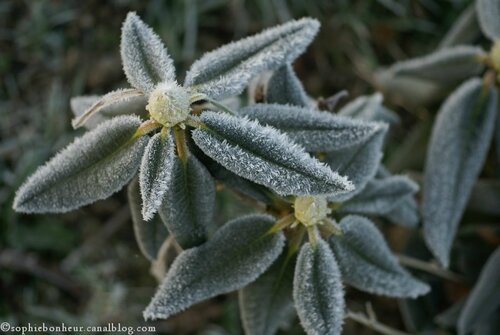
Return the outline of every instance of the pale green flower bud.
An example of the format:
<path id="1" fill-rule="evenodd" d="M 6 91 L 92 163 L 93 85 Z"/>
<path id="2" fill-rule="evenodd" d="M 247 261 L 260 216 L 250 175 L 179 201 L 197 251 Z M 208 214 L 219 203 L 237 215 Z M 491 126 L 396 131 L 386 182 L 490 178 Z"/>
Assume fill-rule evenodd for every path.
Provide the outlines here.
<path id="1" fill-rule="evenodd" d="M 185 121 L 190 112 L 190 101 L 188 92 L 183 88 L 174 83 L 161 83 L 151 92 L 146 109 L 150 113 L 152 118 L 163 125 L 169 127 L 171 127 L 181 122 Z"/>

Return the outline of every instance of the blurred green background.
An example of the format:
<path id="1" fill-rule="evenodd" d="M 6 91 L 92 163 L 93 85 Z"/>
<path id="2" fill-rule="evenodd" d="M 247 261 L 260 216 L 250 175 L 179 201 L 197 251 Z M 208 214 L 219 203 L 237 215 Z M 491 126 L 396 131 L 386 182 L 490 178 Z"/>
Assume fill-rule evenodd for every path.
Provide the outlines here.
<path id="1" fill-rule="evenodd" d="M 204 52 L 267 27 L 295 18 L 310 16 L 318 18 L 322 24 L 321 32 L 305 55 L 299 58 L 293 66 L 310 95 L 328 97 L 343 89 L 349 90 L 350 98 L 374 92 L 373 72 L 378 67 L 432 51 L 460 13 L 472 1 L 406 0 L 255 0 L 178 0 L 172 1 L 150 0 L 78 0 L 1 0 L 0 6 L 0 319 L 16 324 L 65 322 L 74 325 L 96 325 L 111 322 L 134 325 L 143 323 L 141 313 L 158 285 L 149 272 L 149 264 L 136 247 L 124 191 L 109 199 L 63 215 L 18 215 L 10 208 L 15 191 L 30 173 L 79 134 L 71 129 L 70 96 L 89 94 L 102 94 L 116 88 L 128 86 L 122 72 L 119 51 L 120 26 L 128 11 L 135 11 L 160 34 L 175 62 L 181 79 L 192 62 Z M 235 294 L 205 302 L 170 320 L 156 323 L 158 334 L 242 334 Z M 424 153 L 414 152 L 411 159 L 391 158 L 401 152 L 399 143 L 417 126 L 428 123 L 433 108 L 409 110 L 393 105 L 403 121 L 393 132 L 385 159 L 393 161 L 392 170 L 421 168 Z M 366 301 L 371 301 L 381 321 L 399 329 L 411 328 L 411 322 L 403 320 L 398 301 L 371 296 L 349 289 L 347 297 L 349 306 L 363 306 Z M 218 196 L 219 222 L 251 209 L 238 203 L 230 193 L 224 191 Z M 418 308 L 428 319 L 449 301 L 424 301 Z M 392 226 L 384 228 L 391 242 L 399 241 L 410 233 L 401 228 Z M 372 334 L 370 330 L 347 321 L 344 334 Z M 296 324 L 285 334 L 303 334 Z M 402 243 L 392 243 L 395 249 L 402 248 Z M 458 292 L 463 288 L 445 286 Z"/>

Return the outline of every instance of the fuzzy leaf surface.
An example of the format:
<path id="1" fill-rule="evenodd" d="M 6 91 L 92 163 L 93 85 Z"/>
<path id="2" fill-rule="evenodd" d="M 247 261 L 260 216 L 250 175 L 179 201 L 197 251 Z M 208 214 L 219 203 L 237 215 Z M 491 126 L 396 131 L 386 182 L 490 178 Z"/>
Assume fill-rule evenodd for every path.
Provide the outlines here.
<path id="1" fill-rule="evenodd" d="M 386 70 L 396 77 L 407 77 L 423 79 L 441 84 L 449 85 L 449 83 L 458 82 L 479 74 L 484 69 L 484 65 L 480 62 L 480 58 L 486 55 L 482 48 L 471 46 L 456 46 L 439 50 L 431 54 L 422 57 L 396 63 Z"/>
<path id="2" fill-rule="evenodd" d="M 277 69 L 283 65 L 294 61 L 299 55 L 303 53 L 317 33 L 319 28 L 319 21 L 309 18 L 291 21 L 279 26 L 268 29 L 260 33 L 229 44 L 207 53 L 194 63 L 187 74 L 184 86 L 191 86 L 195 91 L 206 94 L 213 99 L 217 99 L 238 94 L 242 92 L 252 78 L 263 72 Z"/>
<path id="3" fill-rule="evenodd" d="M 492 40 L 496 40 L 500 39 L 500 23 L 498 19 L 500 16 L 500 3 L 495 0 L 476 0 L 476 8 L 478 16 L 481 29 L 486 36 Z"/>
<path id="4" fill-rule="evenodd" d="M 306 107 L 310 105 L 310 101 L 300 81 L 297 77 L 291 65 L 288 63 L 275 70 L 268 82 L 265 97 L 267 103 L 281 104 L 284 105 L 288 104 L 297 106 Z"/>
<path id="5" fill-rule="evenodd" d="M 145 150 L 141 163 L 139 177 L 140 187 L 142 199 L 142 214 L 145 221 L 149 221 L 159 209 L 163 201 L 164 195 L 169 185 L 173 172 L 175 155 L 174 144 L 172 137 L 170 133 L 165 134 L 157 133 L 150 140 Z"/>
<path id="6" fill-rule="evenodd" d="M 483 86 L 479 79 L 475 78 L 466 82 L 453 92 L 441 107 L 434 125 L 428 149 L 425 171 L 423 204 L 424 236 L 427 245 L 443 266 L 447 267 L 449 262 L 449 254 L 452 242 L 473 186 L 480 172 L 488 151 L 493 134 L 495 117 L 497 110 L 497 93 L 495 89 Z"/>
<path id="7" fill-rule="evenodd" d="M 334 115 L 328 112 L 317 111 L 310 108 L 305 108 L 286 105 L 270 104 L 255 104 L 239 110 L 238 114 L 257 121 L 261 124 L 271 126 L 286 134 L 292 141 L 304 147 L 305 150 L 310 152 L 319 151 L 330 151 L 355 146 L 355 145 L 366 141 L 384 126 L 378 123 L 361 121 Z"/>
<path id="8" fill-rule="evenodd" d="M 143 151 L 149 137 L 145 136 L 132 140 L 133 135 L 141 122 L 139 118 L 134 116 L 121 116 L 112 119 L 102 124 L 78 138 L 36 171 L 18 190 L 14 202 L 14 209 L 24 213 L 65 212 L 83 206 L 108 197 L 119 190 L 132 179 L 138 169 Z"/>
<path id="9" fill-rule="evenodd" d="M 362 96 L 355 99 L 343 107 L 338 113 L 338 115 L 363 120 L 385 122 L 390 124 L 399 123 L 400 119 L 396 113 L 383 106 L 383 97 L 381 93 L 376 93 L 369 96 Z"/>
<path id="10" fill-rule="evenodd" d="M 102 105 L 100 103 L 104 98 L 104 96 L 91 95 L 89 96 L 77 96 L 70 99 L 70 106 L 74 116 L 72 123 L 74 123 L 86 112 L 94 106 L 99 106 L 98 112 L 91 115 L 82 125 L 85 129 L 92 129 L 101 123 L 110 119 L 116 116 L 134 114 L 145 118 L 146 114 L 145 107 L 147 103 L 144 95 L 130 97 L 126 99 L 121 99 Z"/>
<path id="11" fill-rule="evenodd" d="M 344 201 L 363 191 L 366 185 L 375 175 L 379 166 L 383 155 L 382 150 L 384 140 L 388 127 L 380 123 L 378 128 L 373 135 L 369 137 L 362 142 L 354 146 L 337 150 L 331 151 L 327 154 L 324 160 L 332 169 L 342 175 L 346 175 L 351 180 L 355 186 L 355 190 L 348 193 L 328 196 L 330 201 Z"/>
<path id="12" fill-rule="evenodd" d="M 460 314 L 457 327 L 459 335 L 465 335 L 476 329 L 481 323 L 491 317 L 500 306 L 500 247 L 497 247 L 496 251 L 491 255 L 484 266 L 478 279 L 473 289 L 469 295 Z"/>
<path id="13" fill-rule="evenodd" d="M 356 213 L 382 215 L 388 213 L 399 206 L 401 201 L 406 197 L 417 192 L 419 188 L 417 184 L 407 177 L 403 176 L 392 176 L 382 179 L 372 179 L 361 192 L 342 205 L 338 210 L 343 213 Z"/>
<path id="14" fill-rule="evenodd" d="M 349 284 L 363 291 L 371 293 L 395 297 L 413 298 L 425 294 L 429 291 L 429 286 L 413 277 L 410 273 L 400 266 L 396 257 L 392 254 L 382 235 L 371 221 L 359 216 L 347 216 L 341 220 L 340 224 L 343 234 L 339 236 L 333 235 L 329 238 L 329 244 L 335 255 L 342 273 L 342 278 Z"/>
<path id="15" fill-rule="evenodd" d="M 213 219 L 215 208 L 215 184 L 210 174 L 204 166 L 197 160 L 195 156 L 188 154 L 188 158 L 185 163 L 177 156 L 174 157 L 171 177 L 166 185 L 166 190 L 162 204 L 159 210 L 159 214 L 176 240 L 184 249 L 199 245 L 206 240 L 208 226 Z"/>
<path id="16" fill-rule="evenodd" d="M 313 247 L 310 243 L 306 243 L 302 246 L 298 256 L 294 277 L 293 296 L 297 312 L 302 325 L 305 331 L 309 335 L 337 335 L 341 333 L 345 310 L 344 292 L 341 280 L 340 272 L 335 258 L 327 243 L 318 237 L 317 246 Z"/>
<path id="17" fill-rule="evenodd" d="M 149 222 L 144 221 L 141 212 L 142 205 L 140 189 L 138 178 L 134 178 L 128 186 L 128 202 L 130 207 L 133 224 L 134 232 L 139 248 L 143 254 L 148 260 L 153 261 L 159 256 L 159 251 L 169 234 L 167 229 L 164 224 L 158 216 L 156 216 Z"/>
<path id="18" fill-rule="evenodd" d="M 175 82 L 175 69 L 172 61 L 167 51 L 158 35 L 138 17 L 136 13 L 129 12 L 123 24 L 122 28 L 120 49 L 123 67 L 127 79 L 132 86 L 140 90 L 145 94 L 151 93 L 154 88 L 160 82 Z"/>
<path id="19" fill-rule="evenodd" d="M 293 277 L 295 266 L 295 258 L 288 259 L 285 251 L 272 266 L 261 276 L 255 281 L 239 291 L 239 303 L 242 322 L 246 335 L 274 335 L 282 324 L 295 316 L 295 310 L 293 306 L 292 290 L 293 288 Z"/>
<path id="20" fill-rule="evenodd" d="M 332 171 L 328 167 L 312 157 L 285 135 L 270 127 L 262 126 L 255 121 L 225 114 L 210 112 L 204 112 L 200 117 L 208 129 L 197 129 L 192 132 L 193 139 L 203 152 L 229 170 L 256 183 L 267 186 L 280 194 L 308 195 L 313 194 L 338 194 L 353 190 L 353 186 L 347 179 Z"/>
<path id="21" fill-rule="evenodd" d="M 215 233 L 212 239 L 200 246 L 183 251 L 173 263 L 164 280 L 151 302 L 144 312 L 145 319 L 164 319 L 179 312 L 200 301 L 241 288 L 255 280 L 274 262 L 281 252 L 284 244 L 284 237 L 281 232 L 270 235 L 265 235 L 275 222 L 273 217 L 265 215 L 249 215 L 231 221 L 227 223 Z"/>
<path id="22" fill-rule="evenodd" d="M 393 223 L 398 224 L 409 227 L 417 227 L 420 221 L 418 205 L 413 195 L 407 195 L 402 198 L 397 204 L 396 206 L 386 213 L 381 215 Z"/>

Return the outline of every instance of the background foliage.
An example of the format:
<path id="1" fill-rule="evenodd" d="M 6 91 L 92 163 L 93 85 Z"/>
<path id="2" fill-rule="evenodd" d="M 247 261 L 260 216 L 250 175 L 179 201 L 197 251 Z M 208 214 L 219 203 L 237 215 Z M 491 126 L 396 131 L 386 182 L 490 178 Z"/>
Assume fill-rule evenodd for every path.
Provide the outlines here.
<path id="1" fill-rule="evenodd" d="M 47 322 L 89 325 L 111 322 L 142 323 L 141 312 L 157 285 L 135 243 L 125 191 L 107 200 L 64 215 L 17 215 L 11 209 L 14 192 L 34 169 L 71 141 L 77 133 L 71 131 L 69 101 L 70 96 L 86 94 L 101 94 L 127 85 L 122 74 L 118 48 L 121 23 L 129 10 L 136 10 L 160 35 L 167 45 L 179 73 L 183 73 L 192 61 L 206 51 L 269 26 L 306 15 L 318 18 L 322 24 L 320 34 L 306 53 L 293 66 L 310 95 L 328 97 L 343 89 L 349 90 L 350 98 L 373 92 L 376 87 L 374 72 L 381 66 L 428 53 L 436 48 L 453 22 L 470 1 L 405 0 L 306 1 L 266 0 L 251 1 L 231 0 L 141 1 L 137 0 L 91 1 L 11 1 L 0 2 L 0 295 L 0 319 L 22 324 L 29 322 Z M 499 162 L 491 155 L 469 203 L 469 209 L 457 237 L 451 270 L 461 275 L 448 281 L 433 275 L 426 275 L 434 293 L 414 301 L 399 301 L 367 295 L 353 289 L 347 290 L 347 303 L 353 309 L 363 310 L 366 301 L 371 301 L 380 321 L 402 330 L 436 332 L 435 316 L 458 301 L 469 292 L 489 254 L 500 242 L 494 223 L 498 223 L 498 208 L 486 205 L 499 199 L 498 182 L 492 184 L 487 180 L 499 176 Z M 409 172 L 418 178 L 422 169 L 431 125 L 440 101 L 417 107 L 389 95 L 385 99 L 403 120 L 391 132 L 384 161 L 393 172 Z M 175 318 L 157 324 L 158 332 L 168 334 L 241 334 L 236 296 L 212 299 Z M 425 260 L 430 258 L 418 235 L 394 225 L 381 225 L 393 248 Z M 215 221 L 220 222 L 251 210 L 228 192 L 221 192 L 217 204 L 222 214 Z M 369 334 L 370 330 L 348 321 L 344 334 Z M 302 334 L 299 326 L 289 334 Z"/>

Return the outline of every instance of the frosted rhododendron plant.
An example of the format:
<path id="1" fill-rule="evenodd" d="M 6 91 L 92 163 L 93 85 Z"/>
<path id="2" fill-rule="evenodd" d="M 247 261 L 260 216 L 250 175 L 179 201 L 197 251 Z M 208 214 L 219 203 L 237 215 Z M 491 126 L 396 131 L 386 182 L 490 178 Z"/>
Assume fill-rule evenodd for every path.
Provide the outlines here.
<path id="1" fill-rule="evenodd" d="M 383 106 L 381 94 L 358 98 L 335 113 L 319 109 L 315 101 L 308 96 L 290 65 L 310 45 L 320 26 L 316 20 L 307 18 L 289 22 L 208 53 L 192 65 L 182 86 L 177 82 L 172 61 L 159 37 L 135 13 L 130 13 L 123 24 L 120 48 L 124 72 L 132 88 L 116 90 L 101 97 L 76 97 L 71 103 L 75 116 L 72 126 L 88 128 L 86 132 L 36 171 L 18 190 L 14 203 L 15 210 L 27 213 L 66 212 L 108 197 L 127 185 L 135 232 L 141 250 L 153 265 L 153 272 L 162 283 L 144 313 L 146 320 L 168 318 L 203 300 L 238 289 L 242 321 L 246 334 L 274 334 L 285 321 L 297 315 L 307 334 L 340 334 L 346 313 L 343 283 L 370 293 L 402 298 L 424 295 L 430 288 L 406 271 L 391 252 L 381 233 L 368 217 L 383 217 L 393 222 L 413 227 L 419 223 L 417 205 L 413 197 L 419 187 L 407 177 L 391 175 L 381 164 L 384 138 L 391 123 L 398 122 L 398 116 Z M 215 213 L 216 182 L 261 205 L 265 212 L 236 218 L 220 226 L 213 234 L 209 234 Z M 240 95 L 256 76 L 264 76 L 261 101 L 239 108 L 231 108 L 224 99 Z"/>

